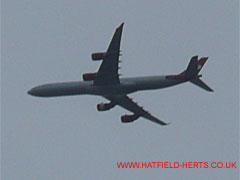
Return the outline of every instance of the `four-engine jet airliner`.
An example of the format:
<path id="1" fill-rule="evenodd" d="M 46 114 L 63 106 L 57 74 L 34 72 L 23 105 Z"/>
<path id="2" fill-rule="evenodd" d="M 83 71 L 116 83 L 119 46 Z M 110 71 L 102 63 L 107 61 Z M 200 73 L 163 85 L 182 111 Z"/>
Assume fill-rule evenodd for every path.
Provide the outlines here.
<path id="1" fill-rule="evenodd" d="M 138 91 L 164 88 L 180 84 L 186 82 L 190 82 L 208 91 L 214 91 L 204 83 L 200 78 L 199 72 L 200 72 L 208 57 L 203 57 L 198 60 L 198 56 L 193 56 L 185 71 L 184 71 L 179 74 L 175 75 L 155 76 L 141 77 L 123 78 L 119 78 L 119 72 L 118 74 L 119 67 L 120 45 L 123 27 L 124 23 L 122 23 L 115 31 L 114 35 L 106 52 L 94 53 L 91 56 L 93 61 L 97 61 L 102 60 L 102 63 L 97 73 L 89 73 L 83 74 L 83 81 L 73 82 L 69 82 L 46 84 L 35 87 L 29 90 L 28 94 L 41 97 L 50 97 L 74 95 L 81 95 L 85 94 L 92 95 L 98 95 L 103 97 L 110 101 L 109 103 L 101 103 L 97 105 L 97 111 L 104 111 L 109 110 L 115 106 L 118 105 L 132 112 L 132 115 L 125 115 L 121 116 L 121 121 L 124 123 L 136 121 L 140 116 L 161 125 L 166 125 L 168 124 L 155 117 L 145 110 L 130 98 L 126 95 Z"/>

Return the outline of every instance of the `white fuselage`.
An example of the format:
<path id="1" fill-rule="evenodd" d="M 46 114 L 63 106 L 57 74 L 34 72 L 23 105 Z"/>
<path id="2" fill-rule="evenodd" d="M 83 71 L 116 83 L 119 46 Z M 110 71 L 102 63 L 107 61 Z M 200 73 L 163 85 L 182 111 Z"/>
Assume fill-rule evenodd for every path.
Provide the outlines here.
<path id="1" fill-rule="evenodd" d="M 176 85 L 187 81 L 183 79 L 171 79 L 165 78 L 168 76 L 149 76 L 147 77 L 140 77 L 124 78 L 120 79 L 120 84 L 114 85 L 94 85 L 93 81 L 86 81 L 68 82 L 56 83 L 46 84 L 35 87 L 28 91 L 28 93 L 35 96 L 46 97 L 62 96 L 73 95 L 81 95 L 85 94 L 94 95 L 98 95 L 102 96 L 122 94 L 127 94 L 132 93 L 137 91 L 146 90 L 158 89 Z"/>

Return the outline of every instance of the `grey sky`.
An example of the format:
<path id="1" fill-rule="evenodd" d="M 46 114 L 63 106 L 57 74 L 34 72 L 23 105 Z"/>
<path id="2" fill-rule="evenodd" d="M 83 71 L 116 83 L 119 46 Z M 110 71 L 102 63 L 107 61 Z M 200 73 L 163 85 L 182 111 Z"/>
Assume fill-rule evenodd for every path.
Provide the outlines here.
<path id="1" fill-rule="evenodd" d="M 228 1 L 224 0 L 212 1 L 205 0 L 197 1 L 180 0 L 162 1 L 103 1 L 55 0 L 49 1 L 11 0 L 2 2 L 2 62 L 1 66 L 2 124 L 2 176 L 3 180 L 22 179 L 30 180 L 89 179 L 205 179 L 238 179 L 239 163 L 237 169 L 117 169 L 116 161 L 239 161 L 239 94 L 239 43 L 239 25 L 238 12 L 239 4 L 238 0 Z M 216 92 L 209 93 L 189 83 L 166 89 L 154 91 L 142 92 L 130 95 L 154 115 L 166 121 L 171 122 L 170 126 L 162 127 L 141 118 L 136 122 L 128 125 L 120 123 L 120 116 L 128 112 L 119 107 L 107 112 L 100 113 L 96 111 L 96 103 L 106 102 L 103 98 L 91 96 L 80 96 L 56 98 L 38 98 L 27 95 L 26 91 L 34 86 L 46 83 L 53 82 L 80 80 L 83 73 L 96 71 L 100 64 L 89 59 L 92 52 L 106 50 L 115 28 L 125 21 L 121 47 L 123 52 L 121 70 L 123 76 L 137 76 L 180 73 L 187 65 L 191 56 L 196 55 L 210 57 L 202 71 L 203 78 Z"/>

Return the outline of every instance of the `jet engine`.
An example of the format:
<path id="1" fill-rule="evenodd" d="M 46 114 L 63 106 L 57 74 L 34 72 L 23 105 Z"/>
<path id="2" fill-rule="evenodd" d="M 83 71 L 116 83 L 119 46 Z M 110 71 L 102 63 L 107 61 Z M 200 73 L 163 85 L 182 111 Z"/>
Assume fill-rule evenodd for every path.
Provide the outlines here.
<path id="1" fill-rule="evenodd" d="M 96 77 L 97 73 L 85 73 L 87 74 L 83 74 L 83 76 L 82 76 L 84 81 L 91 81 L 96 79 Z"/>
<path id="2" fill-rule="evenodd" d="M 140 117 L 134 114 L 132 115 L 125 115 L 121 116 L 121 119 L 122 123 L 127 123 L 132 122 L 138 119 Z"/>
<path id="3" fill-rule="evenodd" d="M 92 53 L 91 56 L 93 61 L 96 61 L 103 60 L 103 59 L 106 54 L 105 52 L 99 52 L 97 53 Z"/>
<path id="4" fill-rule="evenodd" d="M 111 103 L 103 103 L 97 104 L 97 110 L 100 111 L 105 111 L 109 110 L 115 106 L 114 104 L 110 102 Z"/>

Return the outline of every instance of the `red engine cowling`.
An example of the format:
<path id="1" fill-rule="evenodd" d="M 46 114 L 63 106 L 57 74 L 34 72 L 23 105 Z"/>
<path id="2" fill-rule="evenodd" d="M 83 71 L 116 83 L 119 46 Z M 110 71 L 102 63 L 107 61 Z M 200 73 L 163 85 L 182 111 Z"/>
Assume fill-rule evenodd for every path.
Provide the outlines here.
<path id="1" fill-rule="evenodd" d="M 103 103 L 97 104 L 97 110 L 100 111 L 105 111 L 109 110 L 115 106 L 115 105 L 110 102 L 111 103 L 105 103 L 107 104 Z"/>
<path id="2" fill-rule="evenodd" d="M 83 74 L 83 80 L 86 81 L 91 81 L 96 79 L 96 77 L 97 73 L 85 73 L 87 74 Z"/>
<path id="3" fill-rule="evenodd" d="M 91 56 L 93 61 L 96 61 L 103 60 L 103 59 L 106 54 L 105 52 L 100 52 L 98 53 L 92 53 Z"/>
<path id="4" fill-rule="evenodd" d="M 135 121 L 137 119 L 138 119 L 139 116 L 138 116 L 134 114 L 132 115 L 125 115 L 121 116 L 121 119 L 122 123 L 127 123 Z"/>

